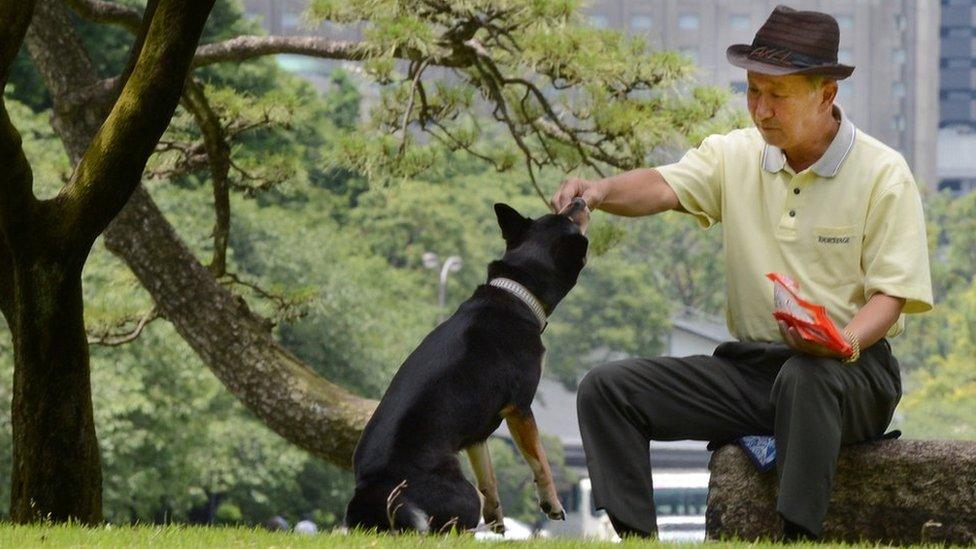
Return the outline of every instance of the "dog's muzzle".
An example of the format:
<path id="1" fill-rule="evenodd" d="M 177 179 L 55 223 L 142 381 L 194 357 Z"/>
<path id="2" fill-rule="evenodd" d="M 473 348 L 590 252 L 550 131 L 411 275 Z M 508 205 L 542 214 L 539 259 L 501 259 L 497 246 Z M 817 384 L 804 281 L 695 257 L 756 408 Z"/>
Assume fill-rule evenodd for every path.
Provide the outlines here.
<path id="1" fill-rule="evenodd" d="M 581 197 L 576 197 L 559 213 L 565 215 L 579 227 L 581 232 L 585 234 L 590 215 L 589 209 L 585 201 Z"/>

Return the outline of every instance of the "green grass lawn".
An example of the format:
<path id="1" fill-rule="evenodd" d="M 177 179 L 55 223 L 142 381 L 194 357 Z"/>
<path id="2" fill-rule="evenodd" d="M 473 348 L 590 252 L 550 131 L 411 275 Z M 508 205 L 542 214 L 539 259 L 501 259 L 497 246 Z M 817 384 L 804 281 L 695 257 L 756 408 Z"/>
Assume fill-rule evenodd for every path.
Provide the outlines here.
<path id="1" fill-rule="evenodd" d="M 293 548 L 313 547 L 320 548 L 381 548 L 404 549 L 415 547 L 488 547 L 499 545 L 508 547 L 557 549 L 611 547 L 658 547 L 683 548 L 691 545 L 629 541 L 619 544 L 592 541 L 543 539 L 525 541 L 479 541 L 468 535 L 434 536 L 403 535 L 395 536 L 358 533 L 346 535 L 326 533 L 315 535 L 270 532 L 259 529 L 225 527 L 145 526 L 106 526 L 91 528 L 69 525 L 46 525 L 24 526 L 0 523 L 0 548 L 69 547 L 129 548 L 138 547 L 195 548 L 230 547 Z M 774 543 L 758 543 L 708 542 L 709 547 L 761 548 L 779 546 Z M 824 544 L 798 544 L 790 547 L 826 547 Z"/>

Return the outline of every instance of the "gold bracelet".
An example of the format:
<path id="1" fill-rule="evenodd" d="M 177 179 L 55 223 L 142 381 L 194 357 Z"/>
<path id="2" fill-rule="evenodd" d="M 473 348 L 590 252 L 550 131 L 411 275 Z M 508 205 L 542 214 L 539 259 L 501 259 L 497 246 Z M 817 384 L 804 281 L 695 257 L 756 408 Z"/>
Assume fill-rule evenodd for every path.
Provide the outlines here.
<path id="1" fill-rule="evenodd" d="M 845 327 L 842 332 L 847 336 L 853 351 L 849 356 L 842 359 L 842 363 L 852 363 L 857 361 L 860 356 L 860 342 L 856 335 L 852 331 Z"/>

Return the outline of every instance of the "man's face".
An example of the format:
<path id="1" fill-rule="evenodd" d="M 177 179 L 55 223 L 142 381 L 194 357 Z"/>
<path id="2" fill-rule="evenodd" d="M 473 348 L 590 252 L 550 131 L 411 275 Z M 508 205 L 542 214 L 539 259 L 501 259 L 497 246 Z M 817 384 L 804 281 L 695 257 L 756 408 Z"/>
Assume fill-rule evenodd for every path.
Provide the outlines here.
<path id="1" fill-rule="evenodd" d="M 831 108 L 833 97 L 836 93 L 836 84 L 827 84 L 814 88 L 806 76 L 796 75 L 770 76 L 750 71 L 747 74 L 748 84 L 747 99 L 750 116 L 766 142 L 782 149 L 789 149 L 797 145 L 821 137 L 822 127 L 820 121 L 824 111 Z"/>

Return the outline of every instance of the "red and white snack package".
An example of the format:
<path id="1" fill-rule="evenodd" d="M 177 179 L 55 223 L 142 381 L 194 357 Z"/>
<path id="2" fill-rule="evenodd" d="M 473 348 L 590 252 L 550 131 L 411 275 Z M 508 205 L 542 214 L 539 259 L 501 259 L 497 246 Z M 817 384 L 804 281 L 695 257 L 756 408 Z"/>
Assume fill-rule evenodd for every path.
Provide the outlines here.
<path id="1" fill-rule="evenodd" d="M 774 293 L 774 309 L 773 316 L 777 319 L 796 329 L 804 340 L 822 345 L 846 356 L 852 352 L 852 348 L 829 317 L 824 306 L 809 302 L 799 297 L 799 287 L 793 280 L 784 275 L 776 273 L 767 273 L 766 277 L 773 281 Z"/>

